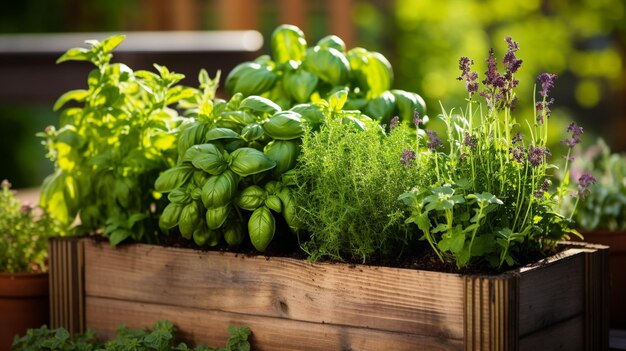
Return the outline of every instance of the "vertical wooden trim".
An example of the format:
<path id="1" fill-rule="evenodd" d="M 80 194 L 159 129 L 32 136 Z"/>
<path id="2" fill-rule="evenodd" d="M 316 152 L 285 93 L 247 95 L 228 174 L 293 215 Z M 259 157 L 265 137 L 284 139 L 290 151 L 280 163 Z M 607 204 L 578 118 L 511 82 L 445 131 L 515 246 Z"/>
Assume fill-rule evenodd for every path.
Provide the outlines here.
<path id="1" fill-rule="evenodd" d="M 589 250 L 585 256 L 585 278 L 584 282 L 585 286 L 584 316 L 585 342 L 586 350 L 608 350 L 609 330 L 608 305 L 609 295 L 609 255 L 607 246 L 593 250 Z"/>
<path id="2" fill-rule="evenodd" d="M 85 331 L 84 301 L 84 240 L 77 238 L 57 238 L 49 241 L 49 255 L 50 293 L 50 324 L 52 328 L 64 327 L 71 333 L 81 333 Z"/>
<path id="3" fill-rule="evenodd" d="M 217 0 L 217 6 L 216 8 L 219 14 L 218 20 L 220 21 L 220 29 L 225 30 L 236 30 L 259 29 L 259 18 L 261 15 L 259 1 L 257 0 Z"/>
<path id="4" fill-rule="evenodd" d="M 329 17 L 329 25 L 330 33 L 338 36 L 343 39 L 348 49 L 354 46 L 354 25 L 352 19 L 352 0 L 327 0 L 326 5 L 326 12 Z"/>
<path id="5" fill-rule="evenodd" d="M 279 0 L 280 18 L 280 23 L 289 24 L 295 25 L 301 29 L 306 33 L 308 32 L 307 19 L 308 2 L 305 0 Z"/>
<path id="6" fill-rule="evenodd" d="M 512 274 L 496 278 L 476 276 L 469 276 L 465 278 L 465 289 L 466 293 L 465 304 L 465 351 L 481 350 L 502 351 L 513 351 L 518 350 L 518 299 L 519 295 L 518 276 Z"/>

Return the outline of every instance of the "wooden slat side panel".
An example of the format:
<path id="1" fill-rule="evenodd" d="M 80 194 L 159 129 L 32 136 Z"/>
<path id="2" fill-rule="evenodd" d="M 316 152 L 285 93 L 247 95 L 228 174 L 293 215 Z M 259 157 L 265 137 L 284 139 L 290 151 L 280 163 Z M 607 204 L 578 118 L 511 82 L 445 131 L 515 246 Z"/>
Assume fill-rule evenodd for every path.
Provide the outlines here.
<path id="1" fill-rule="evenodd" d="M 64 327 L 72 333 L 80 333 L 85 331 L 84 314 L 84 284 L 83 282 L 84 240 L 76 238 L 55 238 L 49 242 L 49 265 L 50 287 L 50 326 L 54 328 Z"/>
<path id="2" fill-rule="evenodd" d="M 229 253 L 207 252 L 143 245 L 129 245 L 111 249 L 107 243 L 101 245 L 88 241 L 86 245 L 86 292 L 88 296 L 156 303 L 166 301 L 171 305 L 293 319 L 303 321 L 362 327 L 462 340 L 464 335 L 463 314 L 463 302 L 464 287 L 463 278 L 458 275 L 402 269 L 334 264 L 312 264 L 304 261 L 285 258 L 237 255 Z"/>
<path id="3" fill-rule="evenodd" d="M 562 321 L 582 314 L 584 309 L 584 276 L 585 254 L 578 254 L 560 259 L 557 264 L 551 263 L 523 272 L 520 278 L 519 326 L 520 325 L 519 335 L 524 336 Z"/>
<path id="4" fill-rule="evenodd" d="M 608 313 L 609 291 L 609 257 L 608 248 L 604 247 L 586 252 L 585 260 L 585 338 L 586 350 L 608 350 L 609 346 L 609 318 Z"/>
<path id="5" fill-rule="evenodd" d="M 438 351 L 463 349 L 462 340 L 446 340 L 437 338 L 352 327 L 294 321 L 281 318 L 244 315 L 219 311 L 209 311 L 191 308 L 115 300 L 87 296 L 87 326 L 97 331 L 98 336 L 106 339 L 114 336 L 117 325 L 122 322 L 131 328 L 144 327 L 151 327 L 154 321 L 166 319 L 172 321 L 179 330 L 178 336 L 183 340 L 190 342 L 203 343 L 213 346 L 224 346 L 228 337 L 227 325 L 250 327 L 253 333 L 251 340 L 253 350 L 264 351 L 287 351 L 291 350 L 314 351 L 340 350 L 363 351 L 393 350 L 398 351 L 431 350 Z"/>
<path id="6" fill-rule="evenodd" d="M 570 351 L 585 350 L 584 343 L 584 319 L 583 315 L 579 315 L 561 322 L 539 330 L 520 339 L 519 344 L 519 351 L 565 350 Z M 595 350 L 606 350 L 604 349 L 592 349 Z"/>
<path id="7" fill-rule="evenodd" d="M 518 293 L 518 276 L 513 274 L 499 276 L 495 278 L 476 276 L 466 276 L 465 319 L 465 350 L 490 350 L 494 351 L 507 350 L 517 350 L 518 328 L 517 320 Z"/>

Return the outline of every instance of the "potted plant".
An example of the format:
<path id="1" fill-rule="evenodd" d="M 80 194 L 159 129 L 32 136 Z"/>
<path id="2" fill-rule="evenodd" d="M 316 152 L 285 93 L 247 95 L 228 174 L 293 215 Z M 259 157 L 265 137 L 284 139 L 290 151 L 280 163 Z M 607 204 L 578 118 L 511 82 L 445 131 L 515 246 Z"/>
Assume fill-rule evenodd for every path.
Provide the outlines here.
<path id="1" fill-rule="evenodd" d="M 59 227 L 51 217 L 40 209 L 19 201 L 15 196 L 15 191 L 11 190 L 11 184 L 4 179 L 0 185 L 0 348 L 8 350 L 15 335 L 24 333 L 28 328 L 37 327 L 48 322 L 49 309 L 48 304 L 47 243 L 48 239 L 60 234 Z"/>
<path id="2" fill-rule="evenodd" d="M 200 75 L 200 89 L 179 104 L 190 118 L 179 127 L 176 162 L 157 177 L 154 189 L 167 195 L 168 203 L 159 217 L 159 227 L 169 235 L 170 247 L 138 244 L 115 247 L 94 241 L 85 242 L 85 319 L 88 326 L 109 337 L 122 319 L 132 326 L 144 326 L 156 317 L 172 319 L 184 332 L 196 335 L 235 321 L 256 330 L 251 344 L 262 350 L 384 349 L 527 349 L 540 345 L 546 348 L 602 348 L 607 346 L 605 248 L 589 245 L 557 245 L 574 231 L 569 217 L 558 212 L 558 205 L 567 187 L 551 188 L 547 131 L 552 75 L 541 76 L 542 96 L 530 139 L 525 143 L 511 114 L 515 73 L 521 63 L 515 56 L 517 45 L 509 39 L 505 75 L 498 74 L 493 52 L 485 84 L 486 112 L 483 116 L 472 95 L 477 91 L 477 75 L 469 71 L 469 59 L 462 60 L 462 75 L 470 93 L 468 109 L 459 114 L 443 112 L 443 121 L 447 124 L 448 150 L 433 131 L 423 129 L 424 117 L 413 94 L 391 94 L 385 67 L 362 51 L 351 61 L 337 39 L 329 38 L 308 49 L 298 31 L 288 26 L 273 37 L 274 54 L 236 68 L 226 80 L 233 96 L 228 100 L 210 98 L 213 87 L 205 73 Z M 250 250 L 275 254 L 285 244 L 299 243 L 311 259 L 250 254 Z M 423 257 L 421 264 L 399 263 L 398 257 Z M 199 341 L 214 343 L 222 334 L 203 335 Z M 579 129 L 572 125 L 572 148 L 580 138 Z M 217 247 L 207 251 L 191 250 L 183 246 Z M 445 272 L 423 269 L 428 262 Z M 383 74 L 377 76 L 363 73 L 366 68 Z M 290 95 L 297 89 L 305 91 L 297 98 Z M 324 258 L 342 262 L 310 262 Z M 399 115 L 388 119 L 382 110 Z M 286 88 L 292 73 L 296 82 Z"/>
<path id="3" fill-rule="evenodd" d="M 610 301 L 611 328 L 626 329 L 626 304 L 622 298 L 626 292 L 626 277 L 623 268 L 626 264 L 626 156 L 611 152 L 610 147 L 600 138 L 596 143 L 575 159 L 572 169 L 572 173 L 580 174 L 585 169 L 590 170 L 598 179 L 591 192 L 585 194 L 580 200 L 573 217 L 579 225 L 585 241 L 610 246 L 610 255 L 611 282 Z M 565 207 L 572 207 L 576 200 L 570 198 Z"/>

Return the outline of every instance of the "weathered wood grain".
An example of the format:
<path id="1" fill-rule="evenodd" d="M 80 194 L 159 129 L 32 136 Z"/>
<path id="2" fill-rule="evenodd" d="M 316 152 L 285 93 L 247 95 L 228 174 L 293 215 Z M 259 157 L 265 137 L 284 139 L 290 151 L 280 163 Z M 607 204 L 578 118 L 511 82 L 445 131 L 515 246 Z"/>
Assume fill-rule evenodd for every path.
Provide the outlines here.
<path id="1" fill-rule="evenodd" d="M 207 252 L 143 245 L 129 245 L 114 249 L 107 244 L 88 242 L 86 246 L 86 294 L 90 296 L 153 303 L 254 315 L 286 318 L 294 320 L 361 327 L 461 340 L 464 336 L 464 280 L 460 275 L 393 268 L 338 264 L 312 264 L 305 261 L 273 257 L 236 255 L 231 253 Z"/>
<path id="2" fill-rule="evenodd" d="M 132 328 L 151 327 L 153 321 L 164 319 L 171 321 L 176 325 L 183 326 L 178 335 L 181 339 L 216 346 L 225 345 L 228 336 L 227 325 L 240 326 L 244 325 L 250 327 L 253 333 L 251 339 L 252 349 L 260 351 L 285 351 L 296 350 L 319 351 L 339 350 L 366 351 L 392 350 L 399 351 L 432 350 L 436 351 L 453 350 L 463 350 L 462 340 L 446 340 L 438 338 L 368 329 L 327 324 L 295 321 L 282 318 L 246 315 L 220 311 L 212 311 L 168 305 L 115 300 L 106 298 L 88 297 L 87 324 L 98 332 L 98 337 L 109 338 L 114 336 L 116 324 L 123 323 Z"/>
<path id="3" fill-rule="evenodd" d="M 118 323 L 147 327 L 159 319 L 169 319 L 179 325 L 184 338 L 222 345 L 228 324 L 247 325 L 251 327 L 260 350 L 380 350 L 448 349 L 481 350 L 556 349 L 560 347 L 592 350 L 601 349 L 608 339 L 606 319 L 606 247 L 574 247 L 531 267 L 525 267 L 494 276 L 471 276 L 382 267 L 308 262 L 286 258 L 255 256 L 218 252 L 208 252 L 134 244 L 113 249 L 107 243 L 85 242 L 85 282 L 87 325 L 110 337 Z M 579 333 L 574 337 L 566 336 L 572 332 Z"/>
<path id="4" fill-rule="evenodd" d="M 586 350 L 592 351 L 599 350 L 607 350 L 599 348 L 586 348 L 584 341 L 584 320 L 582 314 L 572 318 L 542 329 L 536 332 L 521 338 L 519 341 L 519 351 L 548 351 L 565 350 L 569 351 Z"/>
<path id="5" fill-rule="evenodd" d="M 519 286 L 519 332 L 521 337 L 559 322 L 573 317 L 582 314 L 584 310 L 585 296 L 584 288 L 585 278 L 585 254 L 571 255 L 572 252 L 579 253 L 579 249 L 572 249 L 562 254 L 558 261 L 549 261 L 539 267 L 525 268 L 521 270 Z"/>

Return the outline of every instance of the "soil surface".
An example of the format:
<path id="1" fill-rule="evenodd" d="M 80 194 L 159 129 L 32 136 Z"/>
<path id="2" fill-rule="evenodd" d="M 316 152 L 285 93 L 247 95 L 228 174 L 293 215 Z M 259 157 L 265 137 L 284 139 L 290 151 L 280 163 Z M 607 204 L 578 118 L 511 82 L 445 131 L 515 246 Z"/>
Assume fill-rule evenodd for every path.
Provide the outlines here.
<path id="1" fill-rule="evenodd" d="M 168 236 L 162 237 L 162 241 L 154 244 L 161 246 L 192 249 L 202 251 L 212 251 L 237 253 L 249 256 L 284 257 L 299 259 L 307 259 L 307 254 L 300 249 L 295 236 L 290 233 L 277 233 L 271 244 L 263 254 L 256 251 L 249 242 L 238 247 L 232 247 L 222 244 L 215 247 L 199 246 L 192 240 L 185 239 L 178 233 L 172 233 Z M 365 264 L 369 265 L 422 270 L 472 275 L 499 274 L 512 268 L 498 270 L 491 267 L 486 264 L 470 268 L 460 269 L 453 263 L 442 263 L 436 255 L 426 244 L 417 248 L 409 255 L 405 255 L 395 259 L 386 259 L 374 258 L 368 262 L 364 263 L 360 261 L 345 261 L 341 263 L 356 264 Z M 537 262 L 547 257 L 555 254 L 567 248 L 560 246 L 543 254 L 539 252 L 520 258 L 519 266 L 523 266 Z M 105 237 L 98 235 L 92 237 L 97 241 L 108 241 Z"/>

